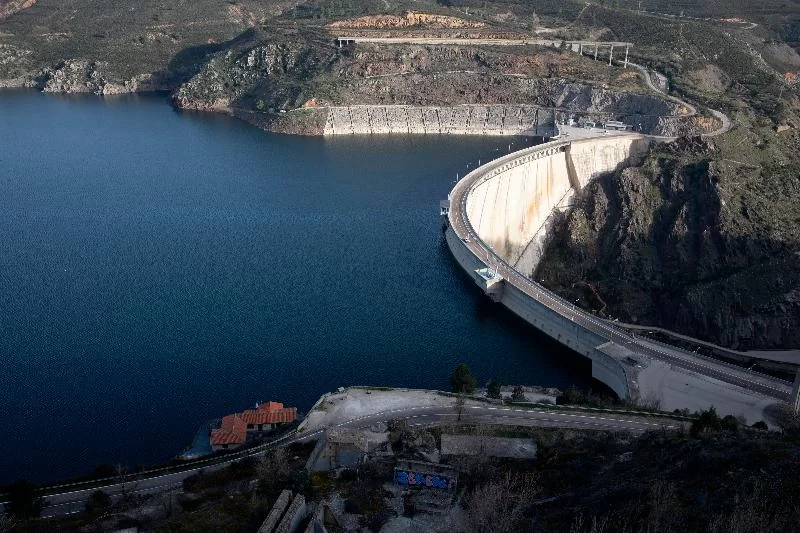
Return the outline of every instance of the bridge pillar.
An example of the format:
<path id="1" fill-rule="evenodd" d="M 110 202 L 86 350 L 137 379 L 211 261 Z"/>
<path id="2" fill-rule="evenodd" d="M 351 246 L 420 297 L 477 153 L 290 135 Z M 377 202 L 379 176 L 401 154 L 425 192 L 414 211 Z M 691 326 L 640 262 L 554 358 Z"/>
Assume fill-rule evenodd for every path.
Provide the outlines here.
<path id="1" fill-rule="evenodd" d="M 792 394 L 790 401 L 790 405 L 794 413 L 800 413 L 800 368 L 796 373 Z"/>
<path id="2" fill-rule="evenodd" d="M 628 62 L 629 48 L 630 47 L 626 46 L 625 51 L 625 57 L 624 64 L 624 68 L 627 68 Z"/>
<path id="3" fill-rule="evenodd" d="M 596 62 L 598 58 L 598 56 L 599 44 L 595 42 L 594 59 Z"/>
<path id="4" fill-rule="evenodd" d="M 614 47 L 612 44 L 610 47 L 609 64 L 610 67 L 612 65 L 613 55 L 613 51 Z"/>

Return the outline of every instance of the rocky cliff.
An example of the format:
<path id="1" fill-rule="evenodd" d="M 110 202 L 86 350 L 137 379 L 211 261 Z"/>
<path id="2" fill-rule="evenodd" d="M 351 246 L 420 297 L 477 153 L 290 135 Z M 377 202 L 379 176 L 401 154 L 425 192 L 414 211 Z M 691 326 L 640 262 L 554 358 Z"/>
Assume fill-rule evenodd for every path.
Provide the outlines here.
<path id="1" fill-rule="evenodd" d="M 800 269 L 796 268 L 800 254 L 800 221 L 795 207 L 800 201 L 800 184 L 797 167 L 757 168 L 717 158 L 713 144 L 697 139 L 682 139 L 673 146 L 656 147 L 642 166 L 599 178 L 579 195 L 575 208 L 563 221 L 534 276 L 566 297 L 580 300 L 583 306 L 620 321 L 660 326 L 737 349 L 765 348 L 795 348 L 800 346 Z"/>

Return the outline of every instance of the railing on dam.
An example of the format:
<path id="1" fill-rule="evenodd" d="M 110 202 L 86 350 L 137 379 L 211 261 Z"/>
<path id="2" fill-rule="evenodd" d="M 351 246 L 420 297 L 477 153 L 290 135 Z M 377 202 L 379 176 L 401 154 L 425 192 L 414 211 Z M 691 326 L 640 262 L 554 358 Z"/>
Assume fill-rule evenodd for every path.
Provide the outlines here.
<path id="1" fill-rule="evenodd" d="M 511 169 L 531 161 L 566 151 L 572 144 L 596 141 L 598 139 L 587 139 L 579 141 L 558 140 L 529 148 L 501 157 L 474 170 L 459 181 L 451 192 L 448 216 L 449 225 L 466 249 L 479 260 L 515 287 L 547 308 L 573 323 L 578 327 L 625 348 L 634 354 L 640 354 L 775 398 L 786 401 L 790 398 L 791 384 L 773 377 L 742 369 L 734 365 L 682 350 L 648 342 L 617 327 L 611 323 L 586 312 L 540 285 L 518 271 L 484 242 L 472 225 L 468 215 L 467 203 L 470 193 L 482 184 Z"/>

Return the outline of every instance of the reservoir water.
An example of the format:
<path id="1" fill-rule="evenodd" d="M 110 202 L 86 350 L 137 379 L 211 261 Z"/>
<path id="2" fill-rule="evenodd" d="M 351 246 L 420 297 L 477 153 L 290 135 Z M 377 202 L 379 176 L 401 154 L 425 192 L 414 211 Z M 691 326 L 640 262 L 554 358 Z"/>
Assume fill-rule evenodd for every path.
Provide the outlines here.
<path id="1" fill-rule="evenodd" d="M 449 375 L 459 362 L 468 363 L 481 384 L 493 377 L 505 383 L 591 386 L 588 365 L 486 300 L 451 259 L 443 238 L 437 204 L 451 188 L 456 175 L 508 150 L 509 139 L 428 137 L 304 138 L 268 134 L 228 117 L 175 112 L 162 97 L 53 97 L 25 91 L 0 94 L 0 484 L 20 477 L 42 483 L 88 472 L 99 464 L 145 465 L 167 460 L 181 451 L 204 421 L 272 399 L 307 410 L 322 393 L 352 384 L 447 389 Z"/>

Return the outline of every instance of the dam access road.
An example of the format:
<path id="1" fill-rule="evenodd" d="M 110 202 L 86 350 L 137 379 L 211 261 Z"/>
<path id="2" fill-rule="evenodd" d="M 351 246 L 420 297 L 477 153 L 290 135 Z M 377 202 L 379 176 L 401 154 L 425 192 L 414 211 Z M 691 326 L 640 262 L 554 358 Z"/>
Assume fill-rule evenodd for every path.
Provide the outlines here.
<path id="1" fill-rule="evenodd" d="M 631 165 L 643 155 L 652 139 L 635 133 L 599 133 L 575 140 L 557 140 L 513 153 L 477 168 L 457 183 L 442 206 L 442 214 L 447 216 L 446 240 L 455 259 L 492 300 L 499 302 L 532 325 L 567 347 L 591 360 L 593 377 L 608 385 L 621 398 L 648 404 L 655 404 L 666 410 L 680 409 L 701 410 L 714 406 L 720 413 L 743 417 L 750 423 L 765 419 L 765 408 L 777 402 L 789 402 L 795 406 L 800 387 L 782 380 L 636 336 L 609 322 L 586 312 L 556 295 L 532 279 L 554 225 L 557 212 L 569 209 L 573 197 L 596 176 Z"/>

